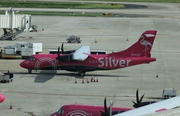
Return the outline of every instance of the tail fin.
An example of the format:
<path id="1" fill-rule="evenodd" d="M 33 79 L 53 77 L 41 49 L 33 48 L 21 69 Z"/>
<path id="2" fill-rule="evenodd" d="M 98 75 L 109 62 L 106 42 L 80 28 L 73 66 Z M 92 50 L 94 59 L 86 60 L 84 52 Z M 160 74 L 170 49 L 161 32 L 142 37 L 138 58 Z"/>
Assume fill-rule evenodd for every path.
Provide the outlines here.
<path id="1" fill-rule="evenodd" d="M 150 56 L 150 52 L 152 48 L 154 41 L 154 40 L 156 36 L 157 31 L 155 30 L 148 30 L 144 32 L 140 37 L 138 41 L 131 46 L 125 50 L 120 52 L 117 52 L 117 54 L 121 54 L 129 56 L 145 56 L 149 57 Z"/>

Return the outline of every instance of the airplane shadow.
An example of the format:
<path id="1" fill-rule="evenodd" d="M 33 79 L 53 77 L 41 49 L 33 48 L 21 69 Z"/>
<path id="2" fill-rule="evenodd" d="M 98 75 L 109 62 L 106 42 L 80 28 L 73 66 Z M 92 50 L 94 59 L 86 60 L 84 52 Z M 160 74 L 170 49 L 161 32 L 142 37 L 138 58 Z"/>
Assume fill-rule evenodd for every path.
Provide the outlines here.
<path id="1" fill-rule="evenodd" d="M 157 99 L 164 100 L 164 98 L 160 97 L 147 97 L 145 98 L 152 99 Z"/>
<path id="2" fill-rule="evenodd" d="M 79 79 L 87 77 L 93 77 L 91 76 L 96 77 L 109 77 L 107 78 L 112 77 L 128 77 L 128 76 L 114 75 L 98 74 L 95 74 L 91 75 L 93 74 L 88 74 L 86 73 L 84 77 L 78 75 L 77 73 L 73 72 L 71 73 L 58 73 L 55 75 L 59 75 L 70 76 L 76 78 L 81 78 Z"/>
<path id="3" fill-rule="evenodd" d="M 37 73 L 37 77 L 36 75 L 34 82 L 37 83 L 43 83 L 53 78 L 54 76 L 55 74 L 56 76 L 57 71 L 55 70 L 51 70 L 49 73 L 49 70 L 47 74 L 47 71 L 43 70 L 41 70 L 40 73 Z"/>
<path id="4" fill-rule="evenodd" d="M 22 76 L 19 78 L 28 77 L 35 77 L 34 82 L 37 83 L 43 83 L 53 78 L 54 76 L 55 74 L 56 76 L 57 71 L 55 70 L 47 71 L 43 70 L 39 72 L 34 72 L 30 74 L 29 74 L 26 72 L 14 72 L 14 74 L 24 74 L 22 75 L 27 74 L 26 76 Z"/>
<path id="5" fill-rule="evenodd" d="M 123 77 L 127 77 L 129 76 L 115 75 L 111 75 L 107 74 L 109 75 L 103 74 L 95 74 L 91 75 L 93 74 L 88 74 L 88 73 L 84 76 L 86 77 L 83 77 L 76 74 L 78 73 L 74 72 L 60 73 L 58 72 L 57 74 L 57 70 L 41 70 L 40 72 L 38 71 L 39 72 L 34 72 L 29 75 L 36 75 L 35 78 L 34 82 L 37 83 L 43 83 L 53 78 L 55 76 L 53 75 L 66 76 L 79 79 L 85 78 L 88 77 L 86 78 L 91 78 L 92 76 L 95 77 L 102 77 L 109 78 L 116 77 L 114 78 Z M 26 72 L 14 72 L 14 74 L 29 74 Z M 30 76 L 33 77 L 35 76 Z"/>

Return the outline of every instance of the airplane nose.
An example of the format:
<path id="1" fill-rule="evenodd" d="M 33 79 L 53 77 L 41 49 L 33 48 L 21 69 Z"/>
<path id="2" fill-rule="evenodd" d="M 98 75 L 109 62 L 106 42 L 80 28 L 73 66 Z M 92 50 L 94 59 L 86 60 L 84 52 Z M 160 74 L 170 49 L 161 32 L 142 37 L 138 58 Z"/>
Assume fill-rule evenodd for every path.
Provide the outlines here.
<path id="1" fill-rule="evenodd" d="M 5 96 L 2 94 L 0 94 L 0 103 L 1 103 L 5 100 Z"/>
<path id="2" fill-rule="evenodd" d="M 33 69 L 34 66 L 32 62 L 25 60 L 26 61 L 22 61 L 19 65 L 23 68 L 28 69 Z"/>
<path id="3" fill-rule="evenodd" d="M 28 69 L 29 67 L 29 65 L 27 61 L 25 60 L 26 61 L 22 61 L 20 64 L 21 67 L 24 68 Z"/>
<path id="4" fill-rule="evenodd" d="M 22 61 L 20 64 L 21 67 L 24 68 L 25 68 L 24 65 L 25 67 L 24 63 L 25 65 L 25 61 Z"/>

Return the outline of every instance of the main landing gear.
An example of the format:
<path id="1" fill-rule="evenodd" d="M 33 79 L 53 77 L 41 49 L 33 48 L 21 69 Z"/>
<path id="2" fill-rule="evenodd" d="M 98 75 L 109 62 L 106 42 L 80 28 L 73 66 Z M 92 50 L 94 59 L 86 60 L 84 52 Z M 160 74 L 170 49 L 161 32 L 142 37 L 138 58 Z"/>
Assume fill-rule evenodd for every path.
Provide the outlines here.
<path id="1" fill-rule="evenodd" d="M 28 69 L 28 73 L 32 73 L 32 69 Z"/>
<path id="2" fill-rule="evenodd" d="M 78 75 L 81 76 L 85 76 L 85 71 L 78 71 Z"/>

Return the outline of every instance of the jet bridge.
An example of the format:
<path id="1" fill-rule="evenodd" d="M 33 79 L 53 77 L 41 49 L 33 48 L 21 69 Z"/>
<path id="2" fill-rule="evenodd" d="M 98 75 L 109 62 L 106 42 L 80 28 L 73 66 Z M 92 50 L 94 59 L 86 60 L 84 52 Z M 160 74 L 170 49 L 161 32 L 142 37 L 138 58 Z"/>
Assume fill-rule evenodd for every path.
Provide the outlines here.
<path id="1" fill-rule="evenodd" d="M 0 28 L 2 28 L 4 33 L 2 34 L 4 35 L 0 36 L 0 40 L 15 40 L 19 34 L 23 34 L 22 33 L 27 31 L 30 28 L 31 24 L 31 15 L 23 14 L 14 14 L 14 11 L 5 11 L 5 15 L 0 15 Z"/>

